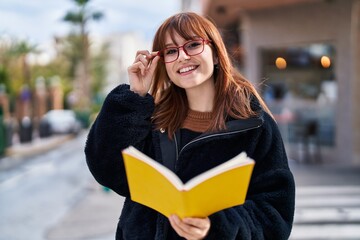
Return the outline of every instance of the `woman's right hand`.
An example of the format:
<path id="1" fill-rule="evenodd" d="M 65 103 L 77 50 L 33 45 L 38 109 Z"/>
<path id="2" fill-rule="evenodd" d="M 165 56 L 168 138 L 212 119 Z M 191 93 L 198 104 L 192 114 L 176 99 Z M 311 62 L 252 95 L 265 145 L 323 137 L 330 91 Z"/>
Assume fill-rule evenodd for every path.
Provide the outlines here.
<path id="1" fill-rule="evenodd" d="M 157 54 L 157 52 L 150 52 L 146 50 L 140 50 L 142 51 L 137 51 L 135 60 L 132 65 L 128 67 L 128 73 L 130 85 L 130 90 L 142 96 L 146 95 L 150 88 L 152 79 L 158 62 L 160 57 Z"/>

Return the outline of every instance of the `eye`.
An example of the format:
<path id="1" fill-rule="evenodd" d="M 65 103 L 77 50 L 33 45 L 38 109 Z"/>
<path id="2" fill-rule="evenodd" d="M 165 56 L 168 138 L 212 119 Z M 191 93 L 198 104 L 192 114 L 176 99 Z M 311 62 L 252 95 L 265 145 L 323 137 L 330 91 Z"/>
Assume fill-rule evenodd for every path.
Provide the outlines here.
<path id="1" fill-rule="evenodd" d="M 193 41 L 189 42 L 188 44 L 186 44 L 185 48 L 190 50 L 193 49 L 200 47 L 202 44 L 202 42 L 200 41 Z"/>
<path id="2" fill-rule="evenodd" d="M 177 54 L 178 50 L 177 48 L 168 48 L 164 50 L 164 55 L 172 55 Z"/>

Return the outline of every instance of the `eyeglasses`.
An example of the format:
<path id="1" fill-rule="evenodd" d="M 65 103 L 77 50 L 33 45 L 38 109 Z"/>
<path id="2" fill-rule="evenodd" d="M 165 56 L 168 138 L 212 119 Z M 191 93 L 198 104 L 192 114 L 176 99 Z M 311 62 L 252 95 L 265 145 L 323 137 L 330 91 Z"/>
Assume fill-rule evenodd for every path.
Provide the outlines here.
<path id="1" fill-rule="evenodd" d="M 170 63 L 176 61 L 178 58 L 181 47 L 186 54 L 186 55 L 190 56 L 194 56 L 200 54 L 204 51 L 204 43 L 208 44 L 208 43 L 212 42 L 210 40 L 198 39 L 194 40 L 191 40 L 182 45 L 183 46 L 165 48 L 165 49 L 158 51 L 158 55 L 163 59 L 164 63 Z"/>

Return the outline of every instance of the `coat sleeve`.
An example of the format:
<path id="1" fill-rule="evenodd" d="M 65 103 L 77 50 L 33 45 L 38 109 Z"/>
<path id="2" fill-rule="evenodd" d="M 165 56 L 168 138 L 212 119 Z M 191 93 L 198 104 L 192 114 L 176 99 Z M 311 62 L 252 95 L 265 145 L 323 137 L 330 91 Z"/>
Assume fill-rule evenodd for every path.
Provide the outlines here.
<path id="1" fill-rule="evenodd" d="M 120 85 L 112 90 L 106 98 L 99 114 L 90 129 L 85 146 L 85 151 L 86 161 L 90 171 L 96 180 L 102 185 L 108 187 L 123 196 L 129 196 L 129 192 L 121 151 L 130 145 L 132 145 L 139 149 L 143 148 L 147 140 L 151 135 L 151 125 L 150 118 L 154 110 L 154 102 L 152 97 L 148 93 L 144 98 L 129 90 L 129 85 Z"/>
<path id="2" fill-rule="evenodd" d="M 233 207 L 216 213 L 210 216 L 211 226 L 207 239 L 278 239 L 276 240 L 288 239 L 292 228 L 295 204 L 295 185 L 292 173 L 289 168 L 286 154 L 282 140 L 276 124 L 270 116 L 265 113 L 263 126 L 259 131 L 261 132 L 257 140 L 253 139 L 254 143 L 253 156 L 251 156 L 256 162 L 248 191 L 246 202 L 241 206 Z"/>

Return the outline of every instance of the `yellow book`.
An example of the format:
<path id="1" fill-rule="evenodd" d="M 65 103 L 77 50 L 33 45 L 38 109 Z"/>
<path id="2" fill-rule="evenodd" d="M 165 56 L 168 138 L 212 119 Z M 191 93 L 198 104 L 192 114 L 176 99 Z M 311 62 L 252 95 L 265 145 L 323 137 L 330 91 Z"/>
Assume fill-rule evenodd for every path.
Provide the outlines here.
<path id="1" fill-rule="evenodd" d="M 180 218 L 189 217 L 206 217 L 218 211 L 244 203 L 246 198 L 248 187 L 255 162 L 247 156 L 244 152 L 225 162 L 193 178 L 184 184 L 173 172 L 164 166 L 152 159 L 135 148 L 131 146 L 122 151 L 130 191 L 131 199 L 134 201 L 147 206 L 161 213 L 167 217 L 173 214 L 177 214 Z"/>

